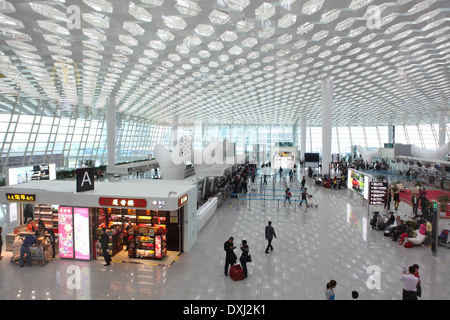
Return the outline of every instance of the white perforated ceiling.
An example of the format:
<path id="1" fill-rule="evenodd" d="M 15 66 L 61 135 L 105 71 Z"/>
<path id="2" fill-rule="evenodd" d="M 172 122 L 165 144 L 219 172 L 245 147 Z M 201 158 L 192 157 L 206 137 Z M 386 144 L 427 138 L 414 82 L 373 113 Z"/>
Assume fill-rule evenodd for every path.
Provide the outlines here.
<path id="1" fill-rule="evenodd" d="M 61 104 L 71 104 L 77 107 L 103 108 L 107 97 L 116 96 L 118 111 L 155 120 L 159 123 L 170 123 L 176 114 L 180 123 L 206 122 L 210 124 L 261 125 L 273 124 L 288 125 L 299 123 L 302 113 L 306 113 L 309 125 L 321 125 L 321 81 L 330 77 L 335 85 L 333 125 L 372 125 L 429 123 L 438 121 L 438 112 L 449 108 L 450 88 L 449 68 L 450 52 L 450 0 L 400 0 L 388 2 L 372 0 L 291 0 L 269 1 L 241 0 L 50 0 L 44 1 L 0 0 L 0 69 L 3 76 L 0 80 L 0 93 L 53 100 Z"/>

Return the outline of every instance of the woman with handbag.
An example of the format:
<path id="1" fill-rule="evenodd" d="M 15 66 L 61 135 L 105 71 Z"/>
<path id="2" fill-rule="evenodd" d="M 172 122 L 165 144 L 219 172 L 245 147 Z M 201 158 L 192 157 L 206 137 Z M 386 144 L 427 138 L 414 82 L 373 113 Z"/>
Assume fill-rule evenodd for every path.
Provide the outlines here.
<path id="1" fill-rule="evenodd" d="M 242 240 L 241 246 L 240 248 L 242 251 L 241 258 L 240 256 L 240 261 L 242 268 L 244 272 L 244 278 L 248 277 L 247 276 L 247 262 L 251 262 L 251 257 L 249 253 L 249 248 L 246 240 Z"/>

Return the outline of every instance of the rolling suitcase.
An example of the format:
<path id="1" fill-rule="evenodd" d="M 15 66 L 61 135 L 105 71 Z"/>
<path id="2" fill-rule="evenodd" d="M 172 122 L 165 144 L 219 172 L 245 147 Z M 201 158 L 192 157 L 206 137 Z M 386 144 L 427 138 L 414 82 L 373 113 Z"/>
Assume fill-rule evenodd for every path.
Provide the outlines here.
<path id="1" fill-rule="evenodd" d="M 240 281 L 244 279 L 244 272 L 241 266 L 242 265 L 237 264 L 230 267 L 230 271 L 229 273 L 231 278 L 235 281 Z"/>

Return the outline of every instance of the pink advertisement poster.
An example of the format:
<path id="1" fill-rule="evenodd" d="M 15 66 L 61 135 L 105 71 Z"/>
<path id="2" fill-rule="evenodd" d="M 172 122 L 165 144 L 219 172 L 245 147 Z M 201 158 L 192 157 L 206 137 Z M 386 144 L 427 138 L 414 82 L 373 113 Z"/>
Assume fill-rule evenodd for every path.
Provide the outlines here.
<path id="1" fill-rule="evenodd" d="M 90 260 L 90 252 L 89 229 L 89 208 L 74 208 L 74 231 L 75 253 L 75 259 L 82 260 Z"/>
<path id="2" fill-rule="evenodd" d="M 73 223 L 72 208 L 63 207 L 59 207 L 58 212 L 59 237 L 59 254 L 61 258 L 67 258 L 74 259 L 73 234 Z"/>

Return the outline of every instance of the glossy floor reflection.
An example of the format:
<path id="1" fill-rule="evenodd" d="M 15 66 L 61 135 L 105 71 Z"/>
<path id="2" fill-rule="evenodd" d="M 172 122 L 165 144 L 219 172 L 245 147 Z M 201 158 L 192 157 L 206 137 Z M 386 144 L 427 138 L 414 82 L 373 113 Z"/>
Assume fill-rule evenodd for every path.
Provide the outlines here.
<path id="1" fill-rule="evenodd" d="M 312 180 L 307 180 L 308 191 L 313 194 L 318 208 L 300 208 L 271 201 L 240 201 L 238 208 L 236 199 L 227 199 L 198 237 L 198 241 L 191 252 L 182 254 L 177 261 L 170 266 L 157 266 L 126 263 L 116 263 L 106 268 L 102 259 L 86 262 L 57 259 L 45 265 L 20 268 L 9 261 L 10 252 L 3 252 L 4 257 L 0 264 L 0 299 L 124 299 L 233 300 L 323 300 L 325 296 L 325 284 L 332 279 L 337 281 L 336 300 L 350 300 L 352 290 L 359 291 L 360 300 L 401 300 L 402 284 L 399 280 L 403 267 L 419 263 L 422 282 L 423 300 L 450 300 L 449 274 L 450 250 L 439 246 L 437 257 L 432 256 L 430 247 L 420 246 L 409 249 L 403 247 L 383 236 L 383 232 L 371 230 L 368 225 L 369 219 L 368 210 L 360 196 L 349 190 L 333 190 L 314 187 Z M 243 238 L 248 241 L 254 263 L 248 264 L 249 276 L 244 281 L 236 282 L 224 276 L 224 258 L 223 243 L 232 235 L 237 246 Z M 274 251 L 269 254 L 264 253 L 265 248 L 264 229 L 268 220 L 272 221 L 278 237 L 273 241 Z M 410 207 L 401 203 L 399 213 L 403 217 L 410 213 Z M 276 194 L 282 194 L 285 186 L 279 180 L 275 185 Z M 450 229 L 450 220 L 441 220 L 440 229 Z M 379 270 L 378 276 L 371 278 L 372 270 Z M 291 184 L 291 190 L 299 190 L 298 184 Z M 235 249 L 238 256 L 241 250 Z M 269 182 L 269 189 L 274 187 Z"/>

